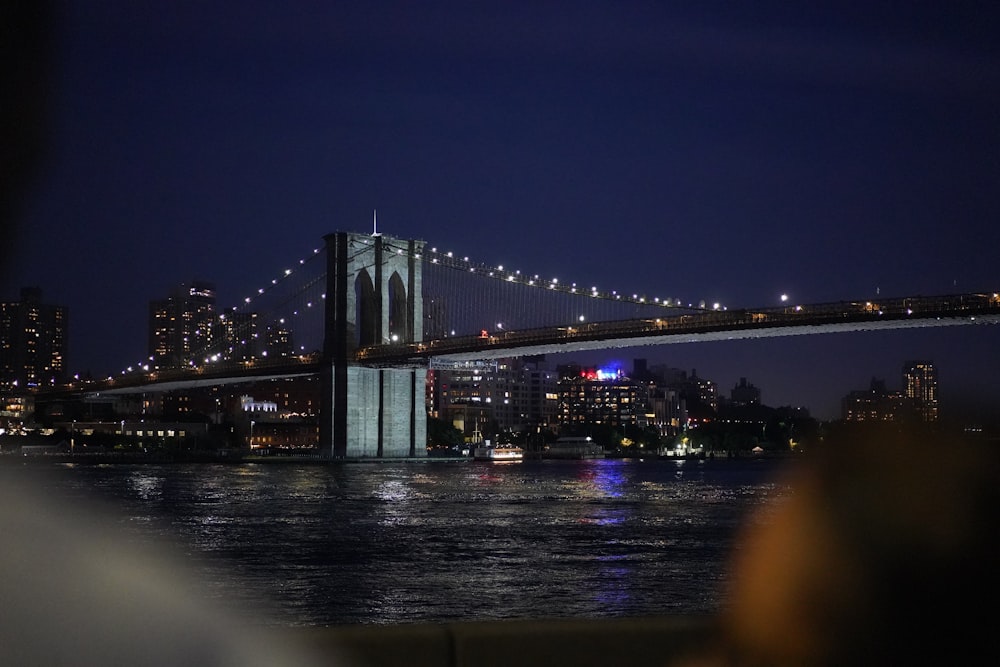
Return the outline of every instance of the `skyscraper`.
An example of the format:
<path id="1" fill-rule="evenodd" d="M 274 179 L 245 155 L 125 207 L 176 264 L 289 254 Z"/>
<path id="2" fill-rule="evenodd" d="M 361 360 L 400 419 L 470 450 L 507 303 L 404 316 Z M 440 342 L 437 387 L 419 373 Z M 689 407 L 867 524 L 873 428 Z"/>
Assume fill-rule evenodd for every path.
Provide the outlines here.
<path id="1" fill-rule="evenodd" d="M 216 338 L 215 289 L 213 284 L 194 280 L 191 284 L 182 284 L 165 299 L 151 301 L 149 325 L 149 353 L 155 368 L 176 367 L 184 365 L 210 348 Z"/>
<path id="2" fill-rule="evenodd" d="M 925 360 L 906 361 L 903 368 L 904 395 L 913 402 L 922 421 L 929 422 L 938 421 L 937 372 L 932 362 Z"/>
<path id="3" fill-rule="evenodd" d="M 292 331 L 281 321 L 266 324 L 257 312 L 246 313 L 223 313 L 218 316 L 218 323 L 213 335 L 213 344 L 227 360 L 246 361 L 270 357 L 287 357 L 294 354 Z"/>
<path id="4" fill-rule="evenodd" d="M 56 384 L 65 380 L 67 343 L 68 312 L 65 307 L 42 303 L 42 293 L 39 288 L 28 287 L 22 288 L 20 301 L 11 303 L 0 303 L 0 386 L 31 386 Z"/>

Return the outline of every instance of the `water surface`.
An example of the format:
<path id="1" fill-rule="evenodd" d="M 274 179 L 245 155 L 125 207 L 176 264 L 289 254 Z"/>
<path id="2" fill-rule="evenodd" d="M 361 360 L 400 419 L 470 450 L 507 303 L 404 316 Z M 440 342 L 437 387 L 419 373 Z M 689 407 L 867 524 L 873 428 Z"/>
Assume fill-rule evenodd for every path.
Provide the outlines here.
<path id="1" fill-rule="evenodd" d="M 265 612 L 269 622 L 279 625 L 373 624 L 532 617 L 598 617 L 717 612 L 724 603 L 720 590 L 735 532 L 749 512 L 788 491 L 774 480 L 775 461 L 647 461 L 610 459 L 589 461 L 459 462 L 395 462 L 324 465 L 276 464 L 135 464 L 50 466 L 43 477 L 33 465 L 46 494 L 72 502 L 96 496 L 109 503 L 126 539 L 166 538 L 184 554 L 185 565 L 206 582 L 202 594 L 237 611 Z M 3 474 L 29 474 L 26 468 L 4 466 Z"/>

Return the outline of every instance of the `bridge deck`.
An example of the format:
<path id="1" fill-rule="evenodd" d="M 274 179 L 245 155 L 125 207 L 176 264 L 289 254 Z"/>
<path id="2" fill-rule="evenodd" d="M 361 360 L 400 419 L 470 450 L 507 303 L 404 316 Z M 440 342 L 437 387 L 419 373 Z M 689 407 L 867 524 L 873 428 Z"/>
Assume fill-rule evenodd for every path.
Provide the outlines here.
<path id="1" fill-rule="evenodd" d="M 436 362 L 463 362 L 519 356 L 630 347 L 828 333 L 999 323 L 1000 319 L 1000 295 L 994 291 L 968 294 L 930 297 L 914 297 L 752 309 L 682 312 L 662 317 L 603 322 L 592 322 L 517 331 L 500 331 L 482 336 L 457 336 L 413 343 L 382 345 L 357 349 L 355 362 L 360 365 L 391 367 L 426 366 Z M 180 388 L 238 383 L 272 378 L 317 375 L 324 365 L 318 354 L 277 359 L 219 363 L 195 368 L 159 370 L 153 373 L 138 373 L 81 387 L 67 386 L 38 391 L 47 395 L 85 393 L 134 393 L 138 391 L 167 391 Z"/>
<path id="2" fill-rule="evenodd" d="M 419 363 L 428 358 L 457 361 L 614 348 L 824 333 L 996 323 L 1000 320 L 1000 298 L 995 292 L 935 297 L 910 297 L 872 301 L 856 301 L 775 308 L 692 312 L 662 317 L 585 324 L 518 331 L 503 331 L 488 335 L 446 338 L 401 345 L 382 345 L 360 349 L 357 355 L 359 361 L 373 365 Z"/>

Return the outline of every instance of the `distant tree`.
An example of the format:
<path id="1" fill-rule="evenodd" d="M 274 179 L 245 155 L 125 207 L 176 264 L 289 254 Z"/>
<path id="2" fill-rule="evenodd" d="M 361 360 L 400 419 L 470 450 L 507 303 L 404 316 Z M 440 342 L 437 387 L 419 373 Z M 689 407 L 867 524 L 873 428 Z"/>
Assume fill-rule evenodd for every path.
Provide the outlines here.
<path id="1" fill-rule="evenodd" d="M 675 446 L 682 443 L 689 447 L 698 448 L 702 449 L 707 453 L 718 452 L 723 449 L 722 445 L 724 433 L 723 427 L 715 422 L 708 422 L 710 423 L 700 425 L 694 428 L 689 428 L 674 437 L 671 444 Z"/>
<path id="2" fill-rule="evenodd" d="M 448 422 L 434 417 L 428 416 L 427 421 L 427 441 L 429 445 L 442 446 L 459 446 L 464 444 L 464 437 L 461 431 Z"/>
<path id="3" fill-rule="evenodd" d="M 759 444 L 759 439 L 744 429 L 730 429 L 725 432 L 723 436 L 723 448 L 732 455 L 751 451 L 756 446 Z"/>
<path id="4" fill-rule="evenodd" d="M 496 439 L 497 443 L 512 444 L 522 446 L 527 442 L 528 433 L 519 431 L 508 430 L 504 431 L 501 431 L 496 434 Z"/>

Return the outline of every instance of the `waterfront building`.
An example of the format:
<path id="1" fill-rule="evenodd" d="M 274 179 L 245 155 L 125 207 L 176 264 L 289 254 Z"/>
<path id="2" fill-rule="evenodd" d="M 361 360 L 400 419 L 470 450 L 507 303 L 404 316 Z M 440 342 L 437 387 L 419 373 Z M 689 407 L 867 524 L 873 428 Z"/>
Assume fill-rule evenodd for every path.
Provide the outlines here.
<path id="1" fill-rule="evenodd" d="M 646 427 L 655 419 L 649 408 L 649 385 L 634 382 L 620 370 L 607 370 L 582 367 L 576 364 L 566 364 L 558 366 L 559 382 L 559 421 L 562 426 L 590 425 L 627 426 Z"/>
<path id="2" fill-rule="evenodd" d="M 632 380 L 648 386 L 648 406 L 650 410 L 649 424 L 655 427 L 661 437 L 672 437 L 678 435 L 689 423 L 689 405 L 693 406 L 696 414 L 705 413 L 706 418 L 713 409 L 700 407 L 716 405 L 716 383 L 696 377 L 696 372 L 692 371 L 690 377 L 687 371 L 660 364 L 649 366 L 646 359 L 633 359 Z"/>
<path id="3" fill-rule="evenodd" d="M 60 384 L 65 380 L 68 333 L 68 312 L 67 307 L 43 303 L 41 289 L 33 287 L 26 287 L 21 290 L 20 301 L 9 303 L 0 303 L 0 388 L 22 388 Z"/>
<path id="4" fill-rule="evenodd" d="M 553 427 L 556 423 L 559 399 L 557 375 L 535 359 L 498 359 L 495 366 L 470 365 L 466 368 L 438 369 L 429 374 L 427 393 L 429 414 L 453 423 L 459 419 L 463 425 L 459 429 L 468 431 L 468 426 L 478 421 L 490 421 L 498 431 L 522 431 Z"/>
<path id="5" fill-rule="evenodd" d="M 927 422 L 938 421 L 937 371 L 932 362 L 925 360 L 915 360 L 906 362 L 903 367 L 903 377 L 904 395 L 914 403 L 921 420 Z"/>
<path id="6" fill-rule="evenodd" d="M 710 380 L 698 376 L 695 368 L 690 372 L 660 364 L 647 367 L 644 362 L 636 366 L 641 369 L 647 379 L 659 387 L 668 388 L 678 393 L 687 414 L 686 418 L 701 422 L 711 421 L 719 407 L 719 394 L 717 384 Z"/>
<path id="7" fill-rule="evenodd" d="M 139 414 L 158 419 L 188 419 L 194 416 L 217 424 L 247 412 L 241 398 L 248 393 L 261 403 L 275 406 L 274 410 L 287 418 L 316 418 L 320 399 L 320 379 L 316 376 L 299 377 L 263 380 L 234 386 L 217 386 L 193 387 L 146 395 L 141 404 L 135 401 L 130 405 L 121 404 L 118 409 L 122 415 L 135 415 Z"/>
<path id="8" fill-rule="evenodd" d="M 188 438 L 201 437 L 207 435 L 208 429 L 206 424 L 194 422 L 151 422 L 123 420 L 119 423 L 112 423 L 110 430 L 108 423 L 83 424 L 79 423 L 73 425 L 82 435 L 88 435 L 96 431 L 104 430 L 126 438 L 167 444 L 180 442 Z"/>
<path id="9" fill-rule="evenodd" d="M 34 396 L 30 394 L 18 394 L 16 395 L 6 395 L 0 396 L 0 425 L 9 432 L 12 424 L 19 424 L 31 417 L 34 411 Z"/>
<path id="10" fill-rule="evenodd" d="M 311 399 L 307 398 L 305 404 L 300 401 L 318 387 L 315 383 L 302 383 L 291 381 L 259 382 L 252 385 L 255 395 L 244 394 L 239 397 L 239 415 L 237 425 L 245 435 L 247 447 L 262 453 L 273 453 L 308 450 L 315 450 L 319 443 L 318 424 Z M 268 398 L 262 399 L 257 393 L 258 389 Z M 292 393 L 301 395 L 293 398 Z"/>
<path id="11" fill-rule="evenodd" d="M 649 386 L 648 395 L 649 407 L 652 413 L 651 424 L 655 426 L 660 436 L 670 437 L 675 436 L 681 432 L 687 422 L 687 415 L 686 402 L 678 390 L 654 385 Z"/>
<path id="12" fill-rule="evenodd" d="M 262 381 L 250 385 L 254 396 L 261 400 L 266 400 L 275 404 L 279 412 L 285 415 L 293 417 L 304 417 L 315 418 L 319 412 L 321 388 L 321 379 L 317 376 L 305 376 Z"/>
<path id="13" fill-rule="evenodd" d="M 243 395 L 239 397 L 242 411 L 253 415 L 260 416 L 266 413 L 278 413 L 277 403 L 272 401 L 256 401 L 253 396 Z"/>
<path id="14" fill-rule="evenodd" d="M 663 365 L 648 366 L 637 363 L 637 368 L 641 369 L 650 382 L 656 386 L 676 393 L 679 402 L 675 410 L 669 417 L 670 422 L 678 419 L 681 427 L 713 421 L 719 409 L 719 397 L 717 383 L 698 376 L 696 370 L 687 371 Z M 669 431 L 665 432 L 661 429 L 661 435 L 677 435 L 672 424 Z"/>

